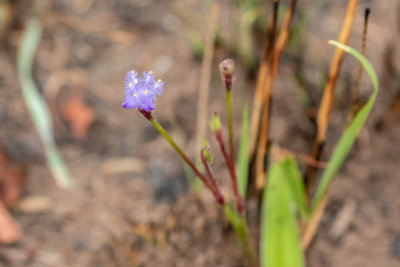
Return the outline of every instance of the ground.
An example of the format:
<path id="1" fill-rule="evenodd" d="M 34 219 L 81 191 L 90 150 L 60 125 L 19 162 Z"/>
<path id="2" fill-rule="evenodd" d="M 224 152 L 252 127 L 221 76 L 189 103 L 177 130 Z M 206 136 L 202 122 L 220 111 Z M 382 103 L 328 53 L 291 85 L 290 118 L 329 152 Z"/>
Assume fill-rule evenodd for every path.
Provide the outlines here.
<path id="1" fill-rule="evenodd" d="M 0 49 L 0 141 L 12 160 L 26 167 L 27 178 L 21 201 L 10 210 L 23 230 L 23 239 L 15 245 L 0 245 L 0 264 L 10 266 L 246 266 L 233 232 L 208 192 L 191 193 L 181 161 L 176 154 L 143 117 L 135 110 L 124 110 L 121 106 L 123 95 L 123 77 L 129 68 L 140 70 L 152 69 L 166 83 L 164 95 L 159 97 L 154 115 L 193 156 L 197 95 L 201 62 L 194 57 L 185 33 L 186 25 L 176 1 L 89 1 L 59 1 L 49 4 L 43 16 L 44 30 L 34 66 L 34 78 L 53 111 L 56 141 L 76 183 L 72 190 L 66 191 L 56 186 L 46 165 L 41 146 L 22 99 L 16 69 L 16 55 L 22 28 L 29 13 L 28 7 L 17 1 L 15 20 Z M 377 1 L 361 1 L 350 44 L 358 48 L 360 42 L 364 7 L 371 6 L 367 55 L 379 73 L 381 86 L 376 105 L 356 144 L 338 175 L 319 230 L 307 254 L 308 266 L 400 266 L 399 187 L 400 127 L 398 114 L 392 108 L 398 97 L 399 78 L 396 72 L 398 33 L 399 6 L 392 0 L 382 5 Z M 297 96 L 300 90 L 293 77 L 293 63 L 290 56 L 285 56 L 278 76 L 273 102 L 271 139 L 284 147 L 300 153 L 308 153 L 314 128 Z M 303 65 L 309 80 L 316 83 L 326 74 L 334 50 L 326 41 L 338 37 L 347 0 L 313 6 L 313 1 L 306 1 L 298 7 L 307 14 L 306 32 L 304 36 Z M 347 56 L 337 90 L 337 101 L 332 114 L 325 156 L 329 155 L 345 123 L 348 84 L 352 84 L 357 64 Z M 94 120 L 86 132 L 79 136 L 65 115 L 66 106 L 73 97 L 84 100 L 86 106 L 93 111 Z M 240 127 L 240 109 L 244 102 L 251 102 L 254 84 L 238 60 L 234 92 L 234 106 L 235 128 Z M 224 114 L 224 92 L 217 70 L 217 63 L 230 54 L 219 48 L 213 60 L 209 116 L 216 110 Z M 229 193 L 229 184 L 221 160 L 217 159 L 214 167 L 221 174 L 224 193 Z M 372 89 L 368 79 L 364 76 L 362 95 L 368 96 Z M 184 4 L 201 12 L 201 4 L 187 0 Z M 316 91 L 316 100 L 311 96 L 311 109 L 316 107 L 322 91 Z M 222 17 L 223 24 L 230 18 Z"/>

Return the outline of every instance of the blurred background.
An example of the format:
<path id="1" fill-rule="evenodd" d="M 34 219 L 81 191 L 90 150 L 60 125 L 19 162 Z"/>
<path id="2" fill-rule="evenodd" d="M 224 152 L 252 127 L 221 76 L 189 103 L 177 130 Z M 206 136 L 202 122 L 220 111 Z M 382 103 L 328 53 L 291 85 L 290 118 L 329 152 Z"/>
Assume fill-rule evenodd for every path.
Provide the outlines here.
<path id="1" fill-rule="evenodd" d="M 202 111 L 209 117 L 214 111 L 220 112 L 225 121 L 225 91 L 218 72 L 218 63 L 227 56 L 236 59 L 236 72 L 233 95 L 235 128 L 240 129 L 241 110 L 244 104 L 252 102 L 258 63 L 262 57 L 267 22 L 271 12 L 271 1 L 248 0 L 218 1 L 218 8 L 210 1 L 188 0 L 62 0 L 48 1 L 0 0 L 0 266 L 189 266 L 246 266 L 229 225 L 222 217 L 211 195 L 207 192 L 192 194 L 185 170 L 178 156 L 143 117 L 136 110 L 123 110 L 124 77 L 127 70 L 133 68 L 139 71 L 151 70 L 166 83 L 164 94 L 158 98 L 154 116 L 195 159 L 196 155 L 196 120 L 202 61 L 206 48 L 207 28 L 214 23 L 216 29 L 208 81 L 210 90 L 208 108 Z M 368 121 L 333 187 L 325 214 L 316 237 L 307 254 L 308 266 L 400 266 L 400 260 L 400 165 L 400 67 L 400 3 L 395 0 L 378 1 L 361 0 L 349 44 L 360 50 L 365 8 L 370 7 L 366 55 L 378 72 L 380 80 L 380 90 L 376 104 Z M 293 23 L 290 40 L 281 63 L 274 93 L 272 112 L 271 138 L 280 145 L 299 153 L 308 154 L 315 130 L 314 120 L 334 50 L 326 41 L 338 38 L 343 21 L 347 1 L 308 1 L 299 1 Z M 68 190 L 58 187 L 46 163 L 45 151 L 25 104 L 21 87 L 18 61 L 24 33 L 32 18 L 40 22 L 42 33 L 33 64 L 32 75 L 38 90 L 46 101 L 53 125 L 55 142 L 73 179 L 73 187 Z M 330 154 L 345 125 L 358 64 L 351 58 L 346 56 L 337 87 L 325 154 Z M 228 195 L 230 183 L 219 155 L 214 166 Z M 366 99 L 373 90 L 368 78 L 364 75 L 360 95 Z M 284 14 L 289 1 L 281 1 L 280 11 Z"/>

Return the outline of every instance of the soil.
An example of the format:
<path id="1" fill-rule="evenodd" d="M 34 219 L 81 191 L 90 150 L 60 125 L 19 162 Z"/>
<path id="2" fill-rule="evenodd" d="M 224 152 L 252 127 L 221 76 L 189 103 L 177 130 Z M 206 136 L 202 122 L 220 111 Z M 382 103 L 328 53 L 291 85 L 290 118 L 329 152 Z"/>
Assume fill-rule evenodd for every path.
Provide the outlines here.
<path id="1" fill-rule="evenodd" d="M 122 109 L 124 74 L 129 69 L 152 70 L 165 81 L 165 92 L 158 100 L 154 116 L 194 158 L 197 94 L 201 62 L 195 58 L 187 37 L 188 23 L 181 6 L 197 11 L 194 21 L 207 15 L 200 1 L 122 0 L 83 0 L 75 1 L 59 0 L 50 2 L 43 16 L 44 29 L 34 66 L 35 81 L 48 102 L 53 114 L 56 140 L 65 161 L 74 178 L 74 189 L 64 190 L 57 187 L 46 164 L 41 145 L 24 104 L 19 86 L 16 59 L 23 26 L 31 12 L 23 1 L 15 1 L 14 14 L 2 40 L 0 54 L 0 142 L 12 159 L 26 167 L 28 177 L 22 200 L 10 210 L 22 228 L 22 241 L 12 245 L 0 245 L 0 266 L 247 266 L 232 229 L 216 206 L 212 195 L 205 191 L 195 194 L 190 191 L 182 163 L 177 155 L 144 118 L 136 111 Z M 400 100 L 399 35 L 400 6 L 393 0 L 384 2 L 364 0 L 360 4 L 349 45 L 360 47 L 364 7 L 372 7 L 366 55 L 379 72 L 381 86 L 376 105 L 354 148 L 337 176 L 327 208 L 317 234 L 307 254 L 307 266 L 400 266 L 400 200 L 399 196 L 400 184 L 400 115 L 395 106 Z M 326 44 L 328 39 L 336 39 L 339 33 L 347 1 L 316 4 L 311 1 L 300 1 L 299 9 L 307 15 L 306 31 L 302 38 L 300 55 L 285 54 L 274 91 L 271 132 L 271 140 L 298 153 L 308 153 L 315 127 L 307 115 L 317 108 L 321 94 L 320 83 L 327 71 L 334 49 Z M 358 65 L 347 56 L 336 91 L 337 95 L 324 155 L 326 160 L 345 125 L 349 94 Z M 93 122 L 81 138 L 74 135 L 73 126 L 62 113 L 72 95 L 80 97 L 95 116 Z M 240 110 L 245 102 L 251 103 L 255 83 L 247 74 L 241 61 L 237 60 L 234 99 L 235 128 L 240 129 Z M 212 68 L 209 116 L 217 110 L 225 121 L 223 88 L 217 69 L 218 62 L 231 54 L 220 47 L 216 52 Z M 306 77 L 313 87 L 302 89 L 293 77 L 296 56 L 301 58 Z M 230 194 L 230 185 L 219 154 L 213 167 L 220 175 L 224 194 Z M 235 18 L 235 8 L 223 0 L 221 24 Z M 362 96 L 367 97 L 372 90 L 368 78 L 363 77 Z M 299 94 L 310 89 L 308 105 L 299 101 Z M 205 24 L 197 26 L 203 35 Z"/>

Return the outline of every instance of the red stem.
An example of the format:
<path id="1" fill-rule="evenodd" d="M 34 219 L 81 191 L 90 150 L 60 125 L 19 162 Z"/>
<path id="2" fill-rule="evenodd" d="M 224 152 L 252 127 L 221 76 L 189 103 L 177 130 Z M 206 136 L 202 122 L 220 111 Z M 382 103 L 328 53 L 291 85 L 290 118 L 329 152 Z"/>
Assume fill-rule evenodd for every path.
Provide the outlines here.
<path id="1" fill-rule="evenodd" d="M 204 149 L 201 149 L 200 154 L 201 160 L 204 166 L 209 177 L 214 190 L 212 191 L 214 195 L 218 201 L 221 205 L 225 203 L 224 198 L 221 193 L 218 187 L 212 171 L 210 166 L 207 161 L 204 155 Z"/>
<path id="2" fill-rule="evenodd" d="M 226 151 L 224 143 L 222 131 L 220 130 L 216 130 L 215 133 L 216 134 L 216 138 L 220 146 L 221 151 L 228 167 L 229 172 L 232 180 L 233 189 L 237 205 L 237 209 L 240 215 L 241 214 L 242 214 L 244 206 L 243 205 L 243 200 L 239 192 L 237 180 L 234 166 L 230 160 Z"/>

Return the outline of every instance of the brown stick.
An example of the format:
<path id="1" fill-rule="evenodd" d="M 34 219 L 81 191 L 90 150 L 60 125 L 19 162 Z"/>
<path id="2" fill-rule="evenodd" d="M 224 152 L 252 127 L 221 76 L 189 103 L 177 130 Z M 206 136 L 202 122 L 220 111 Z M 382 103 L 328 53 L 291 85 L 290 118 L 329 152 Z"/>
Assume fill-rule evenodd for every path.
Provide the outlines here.
<path id="1" fill-rule="evenodd" d="M 334 89 L 339 75 L 344 55 L 344 51 L 338 48 L 337 49 L 332 60 L 328 79 L 322 98 L 319 110 L 318 109 L 317 121 L 318 127 L 316 137 L 311 150 L 311 156 L 318 160 L 319 160 L 325 139 L 329 121 L 329 117 L 332 106 Z M 349 0 L 343 26 L 341 32 L 339 39 L 339 42 L 343 44 L 347 44 L 352 26 L 356 13 L 359 0 Z M 309 200 L 311 197 L 312 188 L 314 184 L 316 170 L 314 167 L 308 166 L 306 171 L 305 182 Z"/>
<path id="2" fill-rule="evenodd" d="M 265 93 L 264 98 L 264 103 L 262 113 L 262 118 L 260 132 L 260 138 L 257 151 L 256 158 L 256 186 L 257 190 L 261 190 L 264 186 L 265 182 L 265 163 L 264 159 L 266 154 L 269 135 L 270 110 L 271 106 L 270 104 L 273 87 L 277 74 L 279 63 L 288 39 L 289 35 L 290 27 L 293 17 L 297 2 L 297 0 L 292 0 L 290 3 L 290 7 L 285 19 L 282 29 L 280 33 L 273 53 L 271 59 L 268 76 L 266 83 Z"/>

